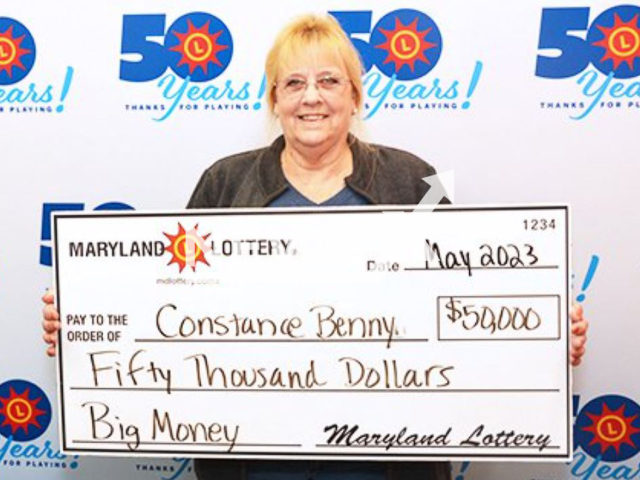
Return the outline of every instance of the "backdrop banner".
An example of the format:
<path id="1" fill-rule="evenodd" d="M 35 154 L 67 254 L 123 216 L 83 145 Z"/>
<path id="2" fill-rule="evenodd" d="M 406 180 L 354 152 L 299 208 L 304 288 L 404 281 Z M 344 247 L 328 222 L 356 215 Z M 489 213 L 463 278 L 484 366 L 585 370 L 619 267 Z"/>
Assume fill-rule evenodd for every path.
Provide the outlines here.
<path id="1" fill-rule="evenodd" d="M 632 301 L 640 285 L 639 216 L 632 212 L 640 202 L 637 186 L 640 168 L 634 143 L 640 123 L 640 6 L 639 2 L 534 0 L 523 2 L 415 2 L 326 0 L 310 6 L 316 12 L 330 13 L 338 19 L 364 60 L 364 105 L 353 133 L 365 140 L 410 151 L 434 165 L 439 172 L 454 172 L 456 205 L 567 204 L 571 207 L 571 301 L 582 304 L 590 324 L 588 350 L 581 366 L 573 370 L 572 418 L 575 451 L 572 463 L 455 462 L 451 468 L 454 480 L 489 480 L 640 479 L 640 390 L 634 369 L 640 362 L 636 327 L 640 308 Z M 61 454 L 59 441 L 55 362 L 45 356 L 41 325 L 42 295 L 52 282 L 52 212 L 178 210 L 185 206 L 202 172 L 219 158 L 267 145 L 280 131 L 267 106 L 263 62 L 276 33 L 291 19 L 310 10 L 309 2 L 286 0 L 276 2 L 117 1 L 89 3 L 76 0 L 19 2 L 8 0 L 0 8 L 0 215 L 0 320 L 4 329 L 0 341 L 4 361 L 0 363 L 0 479 L 194 479 L 191 458 L 99 458 Z M 534 407 L 527 415 L 550 421 Z M 87 274 L 85 287 L 98 284 Z"/>

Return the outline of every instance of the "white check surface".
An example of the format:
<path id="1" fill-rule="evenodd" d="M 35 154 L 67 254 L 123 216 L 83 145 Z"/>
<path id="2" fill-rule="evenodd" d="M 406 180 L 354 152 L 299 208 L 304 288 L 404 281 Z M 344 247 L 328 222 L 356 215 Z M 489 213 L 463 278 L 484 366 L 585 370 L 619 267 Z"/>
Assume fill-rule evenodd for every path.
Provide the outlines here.
<path id="1" fill-rule="evenodd" d="M 567 460 L 571 454 L 570 377 L 567 330 L 568 208 L 562 207 L 457 208 L 407 213 L 398 208 L 349 208 L 325 210 L 236 210 L 146 214 L 133 213 L 56 215 L 55 222 L 55 281 L 63 327 L 59 360 L 62 447 L 68 453 L 255 458 L 448 459 Z M 195 244 L 179 234 L 179 225 L 200 236 L 204 262 L 188 257 Z"/>

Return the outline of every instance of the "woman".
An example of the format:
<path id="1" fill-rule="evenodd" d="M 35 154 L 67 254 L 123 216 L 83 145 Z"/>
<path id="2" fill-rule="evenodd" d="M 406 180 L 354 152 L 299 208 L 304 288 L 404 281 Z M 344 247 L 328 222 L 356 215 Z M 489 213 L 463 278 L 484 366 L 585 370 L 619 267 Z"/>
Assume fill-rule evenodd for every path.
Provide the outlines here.
<path id="1" fill-rule="evenodd" d="M 267 58 L 266 67 L 267 83 L 270 87 L 268 99 L 271 110 L 279 120 L 284 134 L 266 148 L 243 153 L 217 161 L 202 176 L 189 202 L 189 208 L 306 206 L 389 204 L 416 205 L 430 187 L 421 179 L 436 172 L 430 165 L 411 154 L 396 149 L 365 144 L 349 133 L 354 118 L 362 105 L 362 68 L 357 52 L 333 17 L 308 15 L 296 20 L 281 31 Z M 449 464 L 441 462 L 277 462 L 257 461 L 196 460 L 195 467 L 198 479 L 232 480 L 321 479 L 385 480 L 447 480 L 451 477 Z M 54 355 L 59 327 L 58 314 L 52 304 L 53 296 L 49 293 L 44 296 L 44 340 L 51 345 L 47 353 Z M 572 310 L 573 332 L 572 364 L 577 365 L 583 353 L 587 325 L 580 308 Z"/>

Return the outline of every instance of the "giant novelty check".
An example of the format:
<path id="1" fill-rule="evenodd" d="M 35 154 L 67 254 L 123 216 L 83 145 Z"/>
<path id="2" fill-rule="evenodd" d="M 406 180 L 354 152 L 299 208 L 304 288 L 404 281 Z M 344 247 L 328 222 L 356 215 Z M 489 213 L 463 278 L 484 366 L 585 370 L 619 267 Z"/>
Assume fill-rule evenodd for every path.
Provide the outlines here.
<path id="1" fill-rule="evenodd" d="M 390 459 L 478 459 L 567 460 L 571 457 L 570 369 L 568 365 L 568 207 L 441 208 L 434 211 L 379 207 L 301 210 L 287 209 L 190 211 L 175 213 L 60 214 L 55 217 L 55 282 L 62 323 L 59 364 L 62 449 L 68 453 L 251 458 Z"/>

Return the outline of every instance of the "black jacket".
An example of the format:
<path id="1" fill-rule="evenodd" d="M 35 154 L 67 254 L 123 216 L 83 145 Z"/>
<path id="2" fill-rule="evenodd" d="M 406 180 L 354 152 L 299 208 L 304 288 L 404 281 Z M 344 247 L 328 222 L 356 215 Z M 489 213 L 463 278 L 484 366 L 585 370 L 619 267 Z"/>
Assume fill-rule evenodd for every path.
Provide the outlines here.
<path id="1" fill-rule="evenodd" d="M 265 207 L 287 189 L 287 185 L 280 162 L 280 155 L 284 147 L 284 137 L 279 137 L 269 147 L 237 154 L 217 161 L 204 172 L 188 204 L 188 208 L 245 207 Z M 353 137 L 349 137 L 353 159 L 353 173 L 345 179 L 347 185 L 369 200 L 370 204 L 395 205 L 415 205 L 420 202 L 430 187 L 421 178 L 435 174 L 434 168 L 414 155 L 404 151 L 382 146 L 364 144 Z"/>

